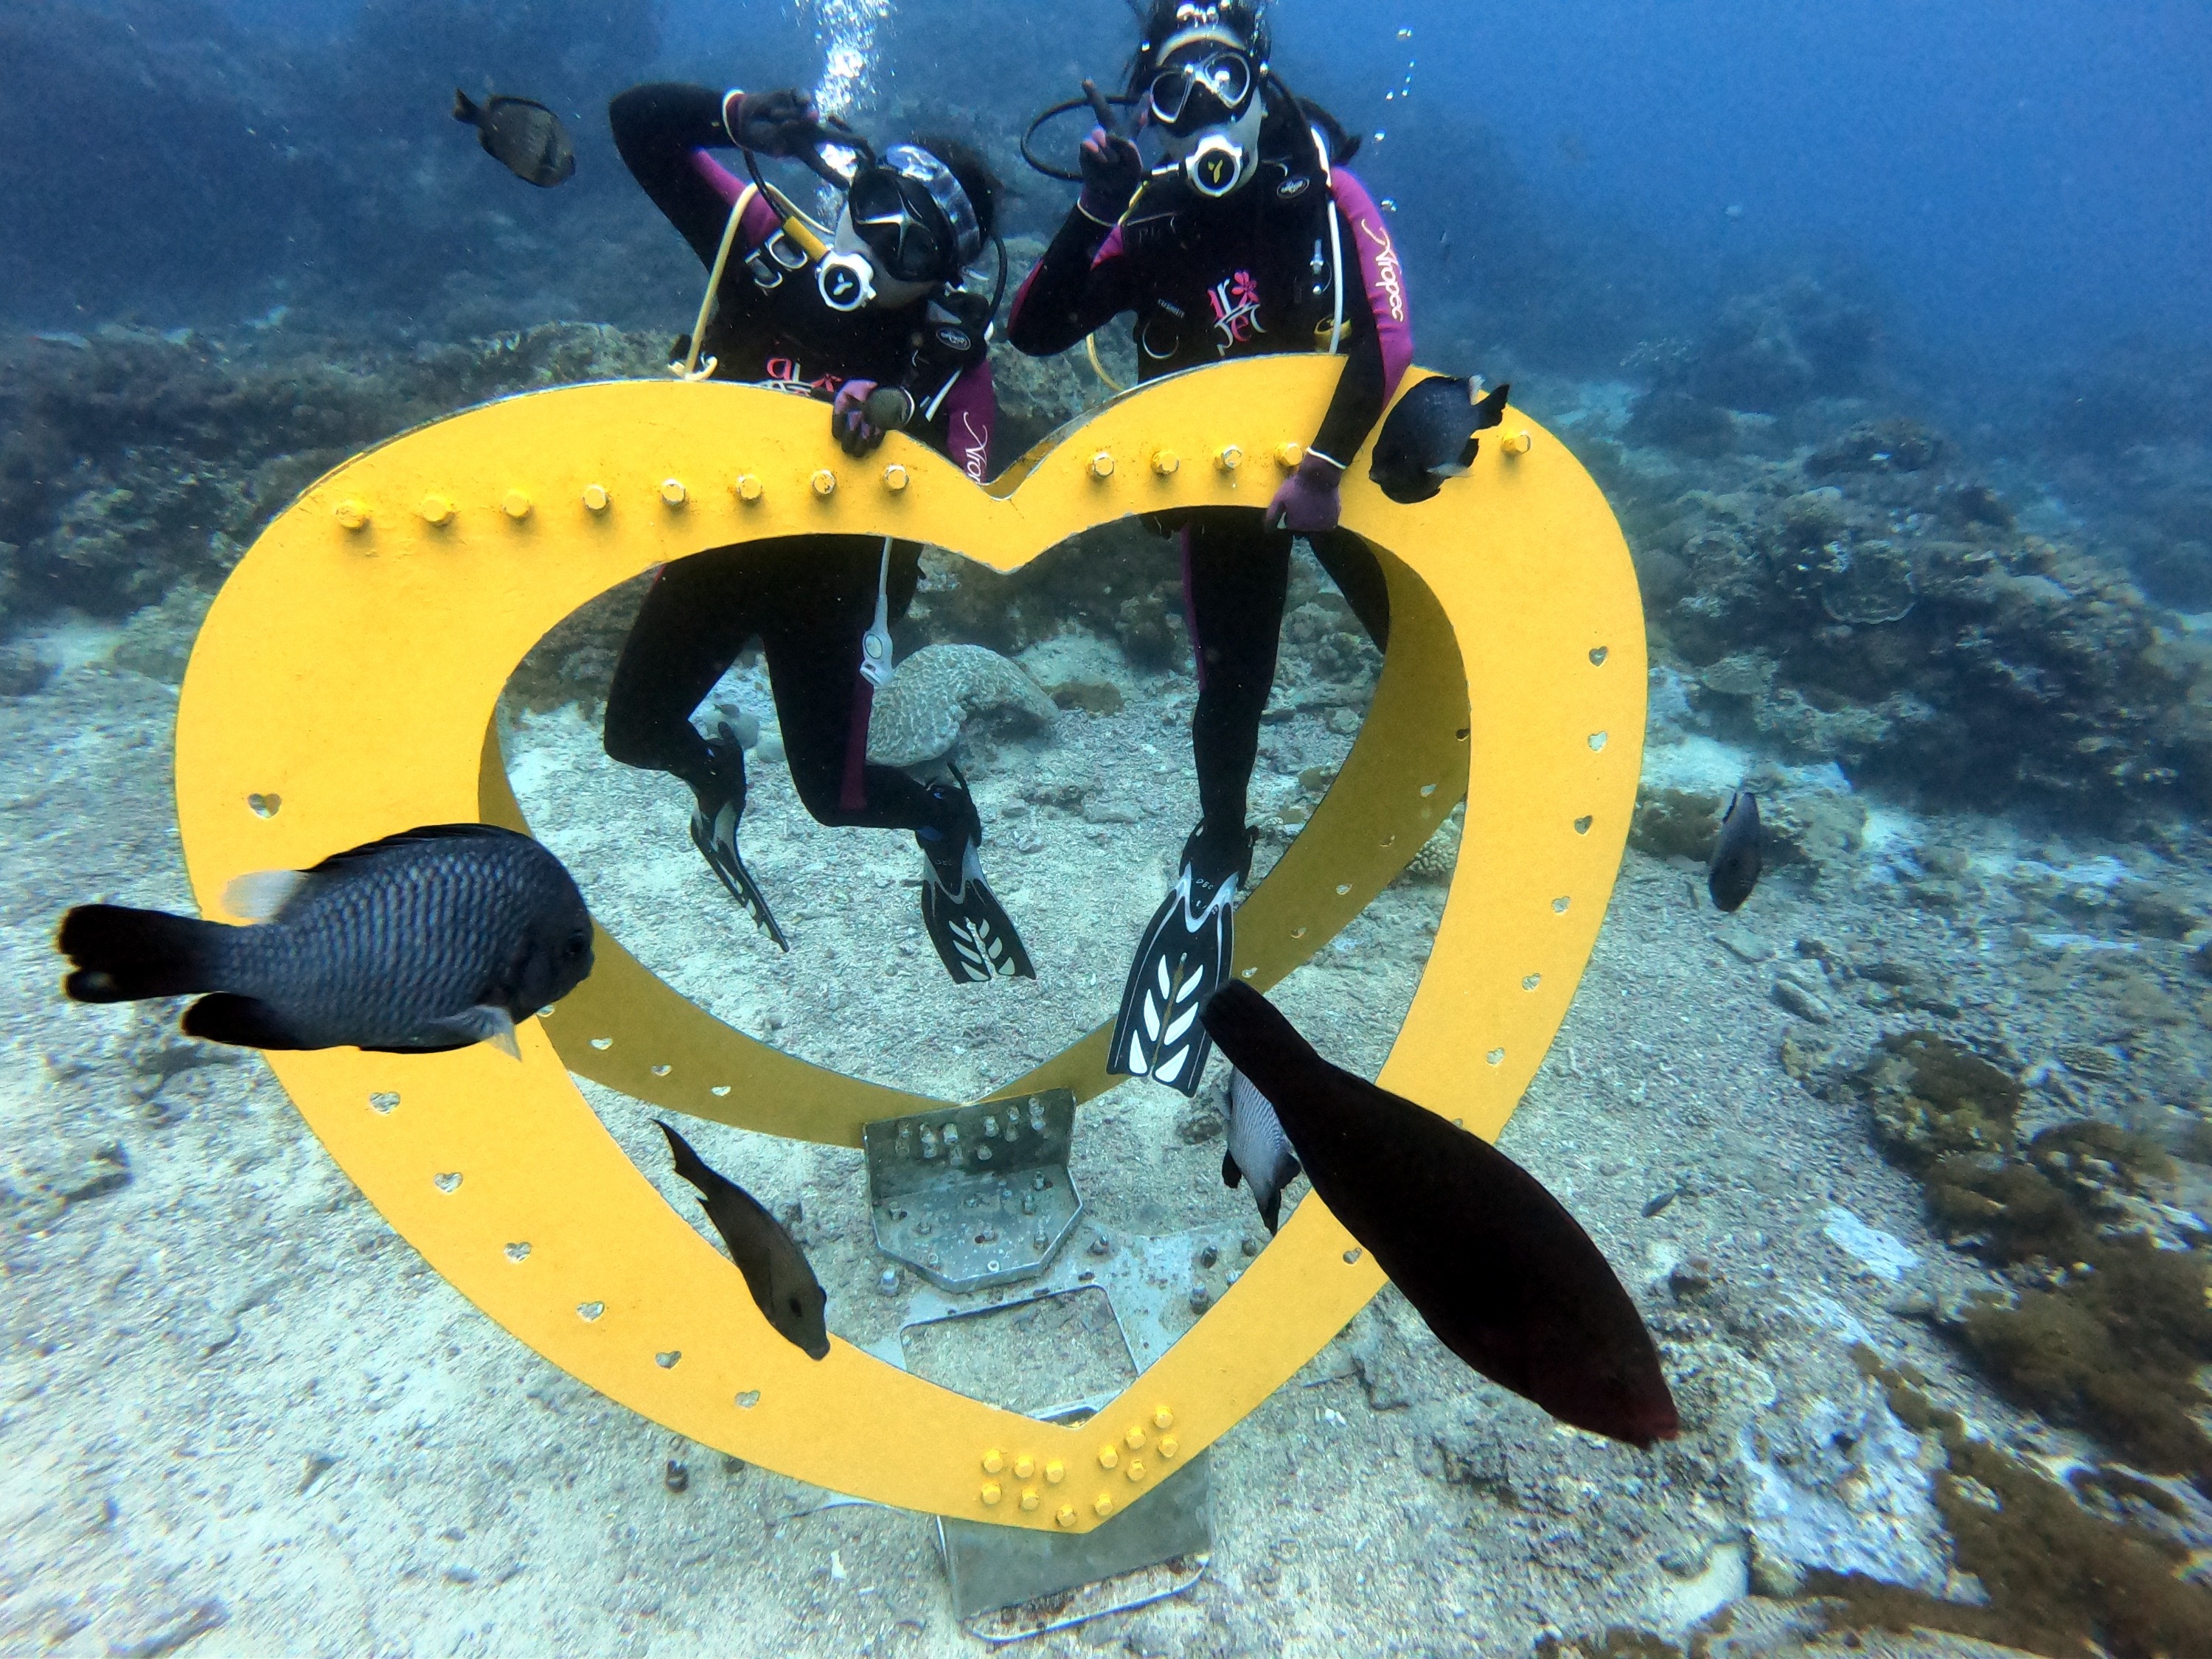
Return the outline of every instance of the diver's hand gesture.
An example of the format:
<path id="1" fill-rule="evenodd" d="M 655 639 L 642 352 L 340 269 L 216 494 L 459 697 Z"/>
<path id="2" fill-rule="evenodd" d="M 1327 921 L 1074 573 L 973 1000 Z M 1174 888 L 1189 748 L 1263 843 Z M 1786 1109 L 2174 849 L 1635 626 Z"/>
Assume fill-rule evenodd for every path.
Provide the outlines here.
<path id="1" fill-rule="evenodd" d="M 1081 146 L 1079 164 L 1083 180 L 1079 205 L 1086 215 L 1103 223 L 1111 224 L 1121 217 L 1144 178 L 1145 169 L 1138 148 L 1129 138 L 1101 127 L 1096 127 Z"/>
<path id="2" fill-rule="evenodd" d="M 724 100 L 724 124 L 733 143 L 773 159 L 792 157 L 820 131 L 820 114 L 808 94 L 792 88 L 755 94 L 732 92 Z"/>

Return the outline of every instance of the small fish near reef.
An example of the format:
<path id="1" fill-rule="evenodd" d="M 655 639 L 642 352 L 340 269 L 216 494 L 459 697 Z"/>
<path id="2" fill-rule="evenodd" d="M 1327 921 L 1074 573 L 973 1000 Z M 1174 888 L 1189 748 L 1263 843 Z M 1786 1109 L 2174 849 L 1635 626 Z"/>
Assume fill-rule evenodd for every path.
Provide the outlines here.
<path id="1" fill-rule="evenodd" d="M 1270 1102 L 1241 1072 L 1231 1072 L 1223 1172 L 1224 1183 L 1233 1190 L 1243 1179 L 1271 1235 L 1278 1231 L 1283 1191 L 1302 1172 L 1297 1158 Z"/>
<path id="2" fill-rule="evenodd" d="M 1716 908 L 1724 914 L 1735 912 L 1752 895 L 1762 870 L 1761 824 L 1758 799 L 1749 790 L 1735 792 L 1723 817 L 1709 864 L 1708 892 Z"/>
<path id="3" fill-rule="evenodd" d="M 676 1172 L 701 1192 L 702 1207 L 721 1237 L 763 1316 L 787 1340 L 818 1362 L 828 1355 L 830 1346 L 824 1318 L 826 1296 L 805 1257 L 787 1231 L 744 1189 L 708 1166 L 684 1138 L 664 1121 L 654 1120 L 668 1140 Z"/>
<path id="4" fill-rule="evenodd" d="M 1232 980 L 1206 1002 L 1202 1016 L 1217 1045 L 1273 1107 L 1318 1197 L 1366 1249 L 1443 1344 L 1479 1372 L 1572 1425 L 1643 1448 L 1678 1435 L 1680 1420 L 1648 1328 L 1601 1251 L 1555 1197 L 1504 1154 L 1440 1116 L 1325 1061 L 1258 991 Z"/>
<path id="5" fill-rule="evenodd" d="M 1438 494 L 1445 479 L 1465 475 L 1479 453 L 1479 433 L 1500 424 L 1509 400 L 1510 384 L 1483 395 L 1478 380 L 1432 376 L 1408 390 L 1394 406 L 1376 440 L 1369 475 L 1389 499 L 1402 505 L 1425 501 Z"/>
<path id="6" fill-rule="evenodd" d="M 561 121 L 550 108 L 534 100 L 518 97 L 492 96 L 481 106 L 457 88 L 453 112 L 454 119 L 477 127 L 483 149 L 524 181 L 543 188 L 555 187 L 574 176 L 576 163 L 573 145 Z"/>
<path id="7" fill-rule="evenodd" d="M 530 837 L 489 824 L 463 823 L 421 827 L 335 854 L 307 871 L 271 871 L 238 878 L 224 891 L 223 906 L 254 925 L 234 926 L 105 903 L 76 907 L 64 918 L 56 943 L 74 965 L 63 989 L 75 1001 L 106 1003 L 205 993 L 185 1012 L 181 1029 L 187 1036 L 270 1051 L 350 1047 L 393 1053 L 445 1052 L 487 1041 L 519 1060 L 515 1024 L 573 991 L 592 968 L 592 926 L 577 884 L 558 859 Z"/>

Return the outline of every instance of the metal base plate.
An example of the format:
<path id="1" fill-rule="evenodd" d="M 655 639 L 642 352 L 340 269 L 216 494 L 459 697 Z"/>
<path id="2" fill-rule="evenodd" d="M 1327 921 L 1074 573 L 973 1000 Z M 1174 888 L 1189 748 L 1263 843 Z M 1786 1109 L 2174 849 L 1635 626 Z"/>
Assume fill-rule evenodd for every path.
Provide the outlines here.
<path id="1" fill-rule="evenodd" d="M 1072 1091 L 1056 1091 L 871 1122 L 863 1126 L 876 1242 L 882 1253 L 908 1266 L 945 1291 L 963 1292 L 1029 1279 L 1045 1268 L 1082 1215 L 1083 1204 L 1066 1168 L 1075 1102 Z"/>
<path id="2" fill-rule="evenodd" d="M 1134 1506 L 1086 1534 L 1057 1534 L 1024 1531 L 944 1517 L 939 1520 L 939 1545 L 950 1579 L 955 1612 L 970 1633 L 994 1644 L 1015 1641 L 1165 1598 L 1191 1587 L 1203 1576 L 1212 1549 L 1210 1455 L 1200 1453 Z M 1051 1414 L 1052 1421 L 1080 1422 L 1092 1414 L 1087 1407 Z"/>

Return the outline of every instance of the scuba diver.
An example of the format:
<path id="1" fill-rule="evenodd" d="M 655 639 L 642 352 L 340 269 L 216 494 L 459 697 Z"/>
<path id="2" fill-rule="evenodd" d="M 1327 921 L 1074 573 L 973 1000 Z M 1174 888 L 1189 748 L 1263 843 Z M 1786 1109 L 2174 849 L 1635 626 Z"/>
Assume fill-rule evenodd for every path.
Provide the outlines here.
<path id="1" fill-rule="evenodd" d="M 1413 352 L 1402 270 L 1380 211 L 1343 163 L 1358 148 L 1325 110 L 1292 97 L 1271 69 L 1265 9 L 1254 0 L 1203 4 L 1154 0 L 1121 102 L 1138 108 L 1138 131 L 1155 137 L 1163 159 L 1149 168 L 1133 139 L 1113 131 L 1107 100 L 1085 87 L 1100 123 L 1082 145 L 1079 200 L 1013 302 L 1008 337 L 1024 353 L 1050 356 L 1074 345 L 1117 314 L 1132 311 L 1140 379 L 1249 354 L 1315 349 L 1343 355 L 1344 368 L 1320 428 L 1266 510 L 1203 508 L 1160 515 L 1156 527 L 1180 534 L 1185 600 L 1200 689 L 1192 734 L 1202 817 L 1185 843 L 1177 881 L 1146 930 L 1127 981 L 1109 1053 L 1109 1073 L 1146 1077 L 1194 1097 L 1212 1045 L 1197 1011 L 1231 972 L 1233 902 L 1249 878 L 1255 835 L 1246 825 L 1246 799 L 1262 711 L 1273 685 L 1293 536 L 1304 536 L 1376 643 L 1387 648 L 1387 585 L 1371 549 L 1340 526 L 1340 477 L 1384 410 Z"/>
<path id="2" fill-rule="evenodd" d="M 951 457 L 979 483 L 987 477 L 995 402 L 987 346 L 999 299 L 963 286 L 994 234 L 996 180 L 963 146 L 933 140 L 889 147 L 879 156 L 848 129 L 823 123 L 803 93 L 753 94 L 662 82 L 629 88 L 610 106 L 615 143 L 632 173 L 710 270 L 708 291 L 676 372 L 762 386 L 830 402 L 832 433 L 849 454 L 866 454 L 900 428 Z M 604 747 L 617 763 L 671 773 L 693 789 L 692 840 L 731 895 L 781 949 L 789 946 L 737 847 L 747 786 L 742 747 L 726 725 L 709 740 L 691 724 L 693 711 L 754 636 L 763 642 L 793 783 L 810 814 L 821 824 L 912 830 L 925 856 L 923 921 L 947 971 L 961 983 L 1035 974 L 1020 938 L 984 880 L 978 858 L 981 818 L 962 775 L 929 784 L 866 758 L 873 694 L 892 672 L 889 623 L 909 607 L 919 578 L 919 545 L 866 537 L 819 535 L 773 538 L 704 552 L 670 562 L 655 579 L 621 653 L 608 693 Z M 825 236 L 759 175 L 756 156 L 802 160 L 843 193 L 835 236 Z M 740 151 L 751 179 L 739 179 L 708 154 L 718 148 Z M 836 153 L 854 157 L 848 178 Z"/>

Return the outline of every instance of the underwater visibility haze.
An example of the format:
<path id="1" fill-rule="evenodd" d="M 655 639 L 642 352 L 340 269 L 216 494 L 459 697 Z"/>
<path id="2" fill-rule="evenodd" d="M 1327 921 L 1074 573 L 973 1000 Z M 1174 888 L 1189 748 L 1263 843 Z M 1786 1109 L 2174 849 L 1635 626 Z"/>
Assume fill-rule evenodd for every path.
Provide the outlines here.
<path id="1" fill-rule="evenodd" d="M 2200 6 L 1360 0 L 12 0 L 0 10 L 0 893 L 9 1034 L 0 1054 L 0 1653 L 608 1652 L 1656 1655 L 2212 1656 L 2212 17 Z M 479 823 L 456 824 L 495 701 Z"/>

